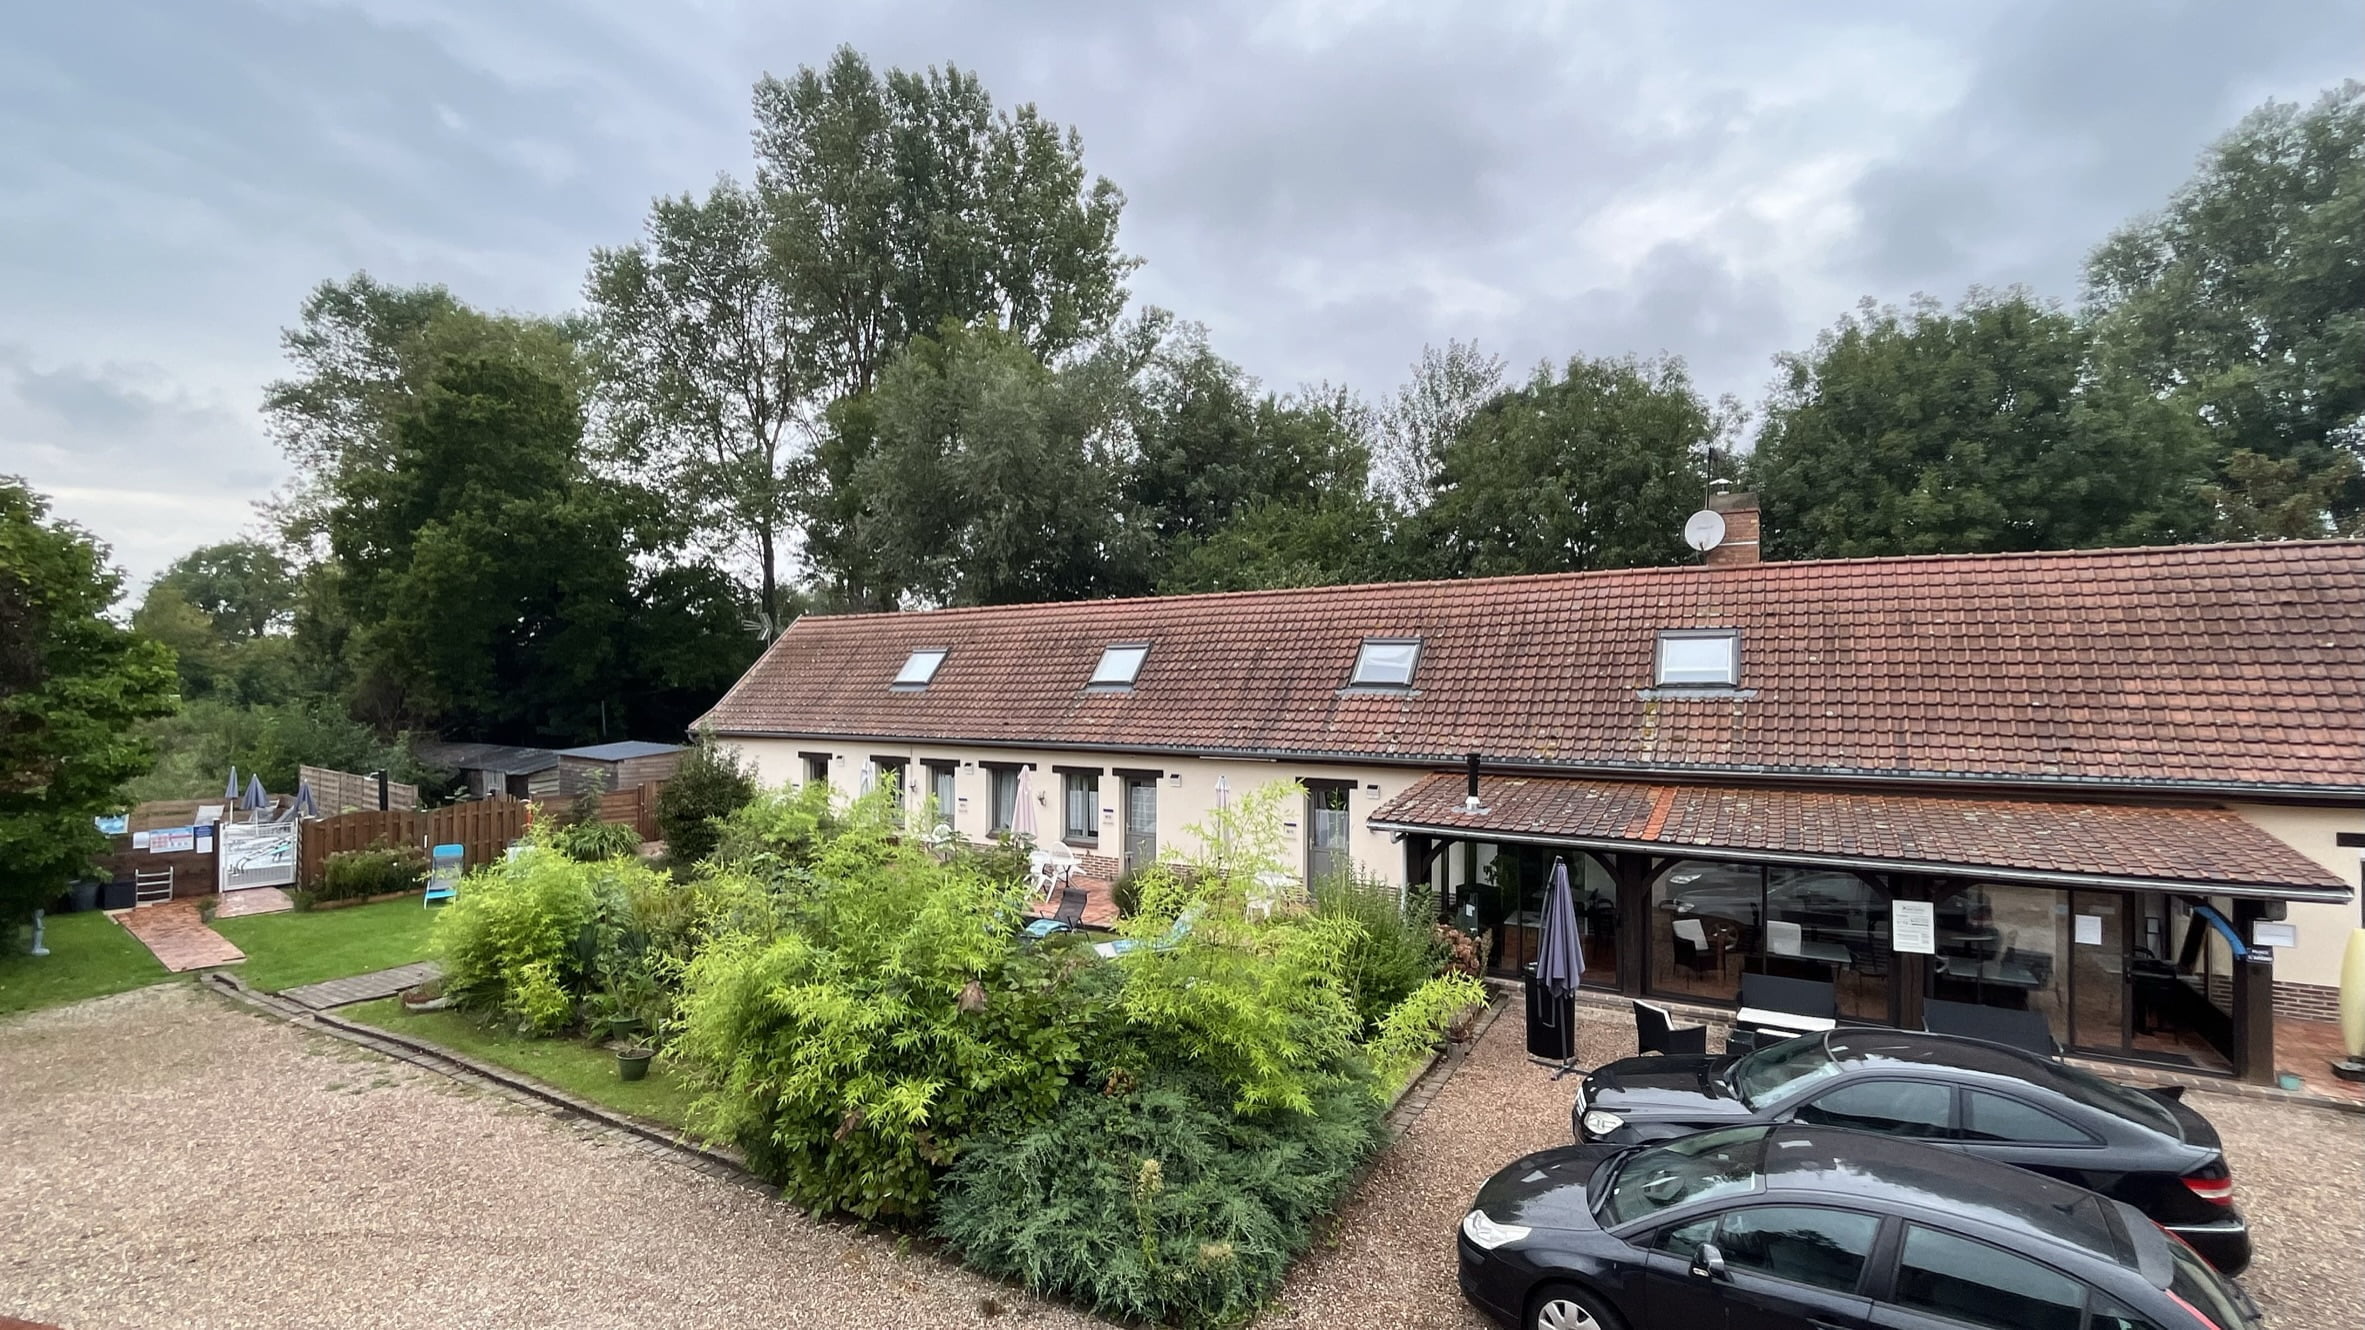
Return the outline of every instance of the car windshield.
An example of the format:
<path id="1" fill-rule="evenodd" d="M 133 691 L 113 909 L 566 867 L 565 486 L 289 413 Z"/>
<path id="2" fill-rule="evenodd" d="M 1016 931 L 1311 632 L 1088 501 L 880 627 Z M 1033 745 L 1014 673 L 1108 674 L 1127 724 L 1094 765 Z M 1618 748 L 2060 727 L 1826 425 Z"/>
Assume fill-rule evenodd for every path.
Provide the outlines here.
<path id="1" fill-rule="evenodd" d="M 2241 1330 L 2249 1324 L 2242 1296 L 2228 1280 L 2185 1243 L 2170 1234 L 2172 1265 L 2169 1292 L 2207 1317 L 2220 1330 Z"/>
<path id="2" fill-rule="evenodd" d="M 1605 1227 L 1614 1227 L 1690 1202 L 1755 1191 L 1761 1184 L 1764 1141 L 1770 1127 L 1752 1126 L 1697 1134 L 1660 1147 L 1639 1151 L 1625 1158 L 1601 1199 L 1601 1216 Z"/>
<path id="3" fill-rule="evenodd" d="M 1808 1035 L 1778 1043 L 1745 1056 L 1726 1073 L 1736 1095 L 1756 1111 L 1790 1098 L 1816 1082 L 1838 1074 L 1842 1068 L 1827 1052 L 1821 1035 Z"/>

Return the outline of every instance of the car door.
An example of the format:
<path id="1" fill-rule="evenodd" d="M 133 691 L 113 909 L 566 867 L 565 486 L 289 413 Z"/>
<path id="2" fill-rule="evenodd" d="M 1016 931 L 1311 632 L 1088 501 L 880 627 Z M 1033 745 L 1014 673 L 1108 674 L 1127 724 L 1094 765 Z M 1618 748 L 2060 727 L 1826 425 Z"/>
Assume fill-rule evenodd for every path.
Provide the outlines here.
<path id="1" fill-rule="evenodd" d="M 2018 1096 L 1993 1090 L 1965 1087 L 1962 1092 L 1962 1109 L 1959 1121 L 1961 1145 L 1967 1152 L 2018 1166 L 2110 1195 L 2122 1180 L 2119 1173 L 2109 1168 L 2111 1156 L 2100 1139 L 2063 1117 Z"/>
<path id="2" fill-rule="evenodd" d="M 1650 1248 L 1644 1303 L 1650 1325 L 1717 1330 L 1860 1330 L 1869 1325 L 1871 1302 L 1857 1291 L 1882 1224 L 1878 1216 L 1841 1207 L 1776 1203 L 1744 1205 L 1664 1230 Z"/>
<path id="3" fill-rule="evenodd" d="M 2089 1290 L 2083 1283 L 2048 1265 L 1994 1245 L 1928 1225 L 1907 1222 L 1898 1245 L 1893 1277 L 1885 1282 L 1883 1296 L 1871 1307 L 1870 1324 L 1880 1330 L 2084 1330 Z"/>

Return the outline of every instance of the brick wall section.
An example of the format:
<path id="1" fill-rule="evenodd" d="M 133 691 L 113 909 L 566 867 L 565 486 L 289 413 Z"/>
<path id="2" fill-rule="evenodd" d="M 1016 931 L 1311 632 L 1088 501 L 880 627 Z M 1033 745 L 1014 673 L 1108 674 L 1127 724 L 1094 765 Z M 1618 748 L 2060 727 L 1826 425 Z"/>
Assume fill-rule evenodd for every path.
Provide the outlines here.
<path id="1" fill-rule="evenodd" d="M 1720 513 L 1725 521 L 1725 535 L 1720 543 L 1706 552 L 1702 563 L 1710 568 L 1754 564 L 1760 561 L 1761 516 L 1756 495 L 1752 493 L 1733 493 L 1710 496 L 1708 509 Z"/>
<path id="2" fill-rule="evenodd" d="M 2274 985 L 2274 1008 L 2277 1015 L 2302 1020 L 2336 1022 L 2339 1018 L 2339 990 L 2332 986 L 2276 981 Z"/>

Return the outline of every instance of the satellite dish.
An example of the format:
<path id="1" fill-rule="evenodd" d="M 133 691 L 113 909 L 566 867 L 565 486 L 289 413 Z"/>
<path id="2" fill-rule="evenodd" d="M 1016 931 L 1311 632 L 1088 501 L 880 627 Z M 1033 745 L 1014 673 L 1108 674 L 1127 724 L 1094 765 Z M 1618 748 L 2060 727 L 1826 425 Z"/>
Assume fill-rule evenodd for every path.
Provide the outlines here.
<path id="1" fill-rule="evenodd" d="M 1711 510 L 1702 510 L 1694 513 L 1686 521 L 1683 532 L 1686 543 L 1696 551 L 1705 552 L 1714 548 L 1722 542 L 1726 533 L 1726 524 L 1721 514 Z"/>

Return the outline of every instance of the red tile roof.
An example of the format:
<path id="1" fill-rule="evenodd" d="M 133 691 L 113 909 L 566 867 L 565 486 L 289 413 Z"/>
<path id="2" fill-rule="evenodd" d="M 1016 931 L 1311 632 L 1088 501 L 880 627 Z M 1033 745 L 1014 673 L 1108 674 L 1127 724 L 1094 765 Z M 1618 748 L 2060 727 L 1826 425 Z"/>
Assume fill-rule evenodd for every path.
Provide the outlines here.
<path id="1" fill-rule="evenodd" d="M 1465 809 L 1465 777 L 1440 772 L 1373 811 L 1368 824 L 1384 830 L 1472 831 L 1490 835 L 1737 853 L 1927 869 L 1998 870 L 2215 887 L 2233 894 L 2314 894 L 2344 902 L 2348 885 L 2280 840 L 2225 809 L 1804 790 L 1792 787 L 1724 787 L 1550 778 L 1482 777 L 1482 812 Z"/>
<path id="2" fill-rule="evenodd" d="M 723 734 L 852 737 L 1437 763 L 1476 750 L 1497 762 L 1607 774 L 1710 772 L 2365 791 L 2365 542 L 2298 542 L 2106 551 L 1772 563 L 806 618 L 794 623 L 709 715 Z M 1740 632 L 1740 691 L 1717 696 L 1652 691 L 1657 631 L 1725 627 Z M 1410 635 L 1424 642 L 1412 693 L 1344 690 L 1361 638 Z M 1133 640 L 1153 644 L 1132 691 L 1088 691 L 1084 684 L 1105 645 Z M 892 691 L 888 682 L 917 647 L 946 647 L 950 655 L 925 691 Z"/>

